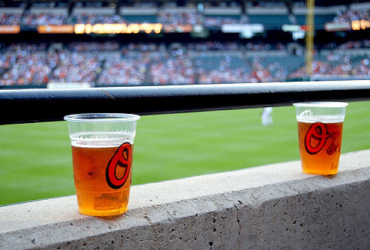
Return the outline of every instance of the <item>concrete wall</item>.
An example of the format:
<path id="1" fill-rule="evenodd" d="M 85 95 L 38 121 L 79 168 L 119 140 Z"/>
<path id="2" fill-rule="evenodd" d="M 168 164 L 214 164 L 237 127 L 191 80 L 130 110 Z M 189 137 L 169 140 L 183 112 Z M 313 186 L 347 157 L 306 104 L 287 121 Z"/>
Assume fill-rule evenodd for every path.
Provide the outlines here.
<path id="1" fill-rule="evenodd" d="M 137 186 L 132 189 L 129 210 L 125 215 L 107 218 L 97 218 L 80 215 L 77 211 L 76 197 L 72 196 L 0 207 L 0 249 L 190 249 L 370 249 L 370 151 L 361 151 L 343 155 L 341 159 L 340 173 L 333 177 L 325 177 L 302 174 L 299 161 L 277 164 L 242 170 Z"/>

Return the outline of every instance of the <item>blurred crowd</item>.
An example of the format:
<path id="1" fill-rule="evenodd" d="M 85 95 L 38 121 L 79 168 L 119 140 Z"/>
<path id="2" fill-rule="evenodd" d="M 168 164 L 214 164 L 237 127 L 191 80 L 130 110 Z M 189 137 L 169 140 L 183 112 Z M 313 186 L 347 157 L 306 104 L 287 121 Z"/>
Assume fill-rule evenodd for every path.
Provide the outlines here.
<path id="1" fill-rule="evenodd" d="M 214 17 L 206 16 L 204 19 L 204 26 L 209 27 L 220 27 L 225 24 L 241 24 L 244 22 L 242 18 L 234 17 Z"/>
<path id="2" fill-rule="evenodd" d="M 269 43 L 256 43 L 248 42 L 247 44 L 246 42 L 245 48 L 249 51 L 256 51 L 280 50 L 287 50 L 286 46 L 282 43 L 277 43 L 276 45 Z"/>
<path id="3" fill-rule="evenodd" d="M 339 11 L 335 17 L 333 21 L 337 23 L 350 22 L 356 20 L 365 20 L 370 21 L 370 10 L 365 10 L 367 9 L 361 10 L 349 10 L 351 9 L 344 11 Z"/>
<path id="4" fill-rule="evenodd" d="M 220 67 L 222 68 L 210 70 L 208 71 L 203 68 L 199 68 L 198 71 L 199 76 L 199 80 L 198 80 L 200 84 L 211 84 L 232 83 L 253 82 L 257 82 L 259 81 L 255 78 L 253 76 L 249 71 L 247 67 L 242 67 L 234 69 L 225 67 L 225 68 Z"/>
<path id="5" fill-rule="evenodd" d="M 158 54 L 156 53 L 153 58 L 152 62 L 149 67 L 150 73 L 150 77 L 148 81 L 156 85 L 161 84 L 193 84 L 196 82 L 195 75 L 195 69 L 193 66 L 192 60 L 187 55 L 183 54 L 174 56 L 170 56 L 168 53 L 164 53 Z"/>
<path id="6" fill-rule="evenodd" d="M 68 15 L 66 12 L 58 13 L 47 12 L 43 13 L 30 13 L 28 10 L 23 13 L 0 13 L 0 25 L 19 25 L 31 27 L 36 27 L 39 25 L 56 25 L 71 24 L 73 25 L 79 23 L 85 24 L 112 23 L 125 23 L 127 24 L 132 22 L 129 17 L 116 14 L 102 14 L 80 13 L 73 14 Z M 238 24 L 247 23 L 247 18 L 242 15 L 216 16 L 204 15 L 203 13 L 195 11 L 187 11 L 179 12 L 167 11 L 161 10 L 157 15 L 153 15 L 149 20 L 142 20 L 142 22 L 156 22 L 168 25 L 203 25 L 208 28 L 216 27 L 220 27 L 225 24 Z M 339 23 L 343 22 L 349 22 L 355 20 L 370 20 L 370 10 L 350 10 L 339 11 L 332 21 Z M 138 22 L 136 18 L 133 22 Z"/>
<path id="7" fill-rule="evenodd" d="M 54 8 L 55 12 L 44 12 L 33 13 L 29 10 L 20 10 L 21 13 L 8 13 L 4 12 L 0 13 L 0 25 L 20 25 L 32 27 L 39 25 L 53 25 L 74 24 L 81 23 L 86 24 L 109 23 L 130 23 L 131 17 L 117 14 L 94 14 L 86 12 L 86 13 L 73 13 L 68 14 L 67 8 L 62 9 Z M 211 15 L 205 15 L 203 12 L 192 9 L 185 11 L 174 11 L 162 9 L 157 12 L 159 13 L 151 15 L 148 21 L 142 16 L 140 16 L 142 22 L 156 22 L 168 25 L 203 25 L 209 28 L 216 27 L 220 27 L 225 24 L 242 24 L 248 22 L 248 18 L 243 15 L 221 15 L 217 16 Z M 370 21 L 370 10 L 366 9 L 355 10 L 351 9 L 338 11 L 332 22 L 340 23 L 345 22 L 350 22 L 354 20 L 365 20 Z M 250 6 L 257 7 L 284 8 L 286 7 L 284 3 L 251 2 L 246 5 L 253 4 Z M 137 17 L 134 22 L 138 22 Z M 271 6 L 268 4 L 274 4 Z"/>
<path id="8" fill-rule="evenodd" d="M 133 22 L 137 23 L 139 21 L 130 21 L 130 18 L 116 14 L 108 15 L 110 14 L 102 14 L 80 13 L 68 15 L 67 13 L 29 13 L 27 10 L 24 14 L 6 13 L 0 13 L 0 25 L 20 25 L 32 27 L 36 27 L 39 25 L 46 25 L 83 24 L 114 23 L 123 23 L 127 24 Z M 206 16 L 201 13 L 194 11 L 186 12 L 182 12 L 160 11 L 158 14 L 150 18 L 151 21 L 145 20 L 142 18 L 145 23 L 150 22 L 156 22 L 169 25 L 204 25 L 207 27 L 214 27 L 212 26 L 220 27 L 224 24 L 238 24 L 242 22 L 239 16 L 230 16 L 222 17 Z"/>
<path id="9" fill-rule="evenodd" d="M 187 49 L 191 50 L 204 51 L 235 51 L 239 49 L 239 47 L 237 43 L 233 42 L 227 42 L 211 41 L 207 41 L 209 42 L 195 43 L 191 43 L 187 44 Z"/>
<path id="10" fill-rule="evenodd" d="M 103 68 L 105 69 L 101 74 L 97 82 L 98 84 L 103 85 L 137 85 L 144 84 L 146 76 L 147 70 L 147 66 L 150 60 L 149 55 L 144 53 L 133 56 L 122 56 L 118 54 L 113 55 L 109 57 L 105 60 Z"/>
<path id="11" fill-rule="evenodd" d="M 120 47 L 119 43 L 117 42 L 73 42 L 68 45 L 68 49 L 71 51 L 76 52 L 80 52 L 99 51 L 114 51 L 119 49 Z"/>
<path id="12" fill-rule="evenodd" d="M 51 82 L 85 82 L 92 83 L 96 81 L 97 75 L 101 72 L 101 68 L 104 57 L 97 54 L 83 53 L 84 54 L 66 51 L 62 51 L 57 54 L 60 61 L 51 74 L 50 79 Z"/>
<path id="13" fill-rule="evenodd" d="M 61 25 L 66 24 L 67 14 L 44 13 L 43 13 L 39 13 L 41 14 L 26 14 L 22 19 L 20 24 L 23 25 L 32 27 L 36 27 L 39 25 Z"/>
<path id="14" fill-rule="evenodd" d="M 161 24 L 181 25 L 193 25 L 202 24 L 203 22 L 203 15 L 200 13 L 194 11 L 184 12 L 178 12 L 160 11 L 158 15 L 158 22 L 163 23 Z"/>
<path id="15" fill-rule="evenodd" d="M 2 73 L 0 81 L 0 86 L 28 85 L 32 83 L 43 84 L 47 84 L 52 71 L 56 66 L 59 62 L 60 58 L 58 54 L 54 53 L 34 53 L 27 52 L 23 53 L 7 55 L 2 55 L 0 59 L 0 65 Z"/>
<path id="16" fill-rule="evenodd" d="M 0 25 L 19 25 L 20 23 L 22 14 L 4 13 L 0 13 Z"/>
<path id="17" fill-rule="evenodd" d="M 76 14 L 71 17 L 71 24 L 93 24 L 91 25 L 102 23 L 127 23 L 123 17 L 119 15 L 112 15 L 94 14 L 83 13 L 81 14 Z"/>
<path id="18" fill-rule="evenodd" d="M 268 50 L 277 51 L 285 48 L 284 46 L 257 44 L 246 44 L 211 42 L 186 44 L 173 46 L 169 45 L 152 43 L 131 43 L 124 45 L 117 42 L 75 42 L 61 46 L 54 46 L 43 43 L 39 44 L 32 44 L 20 43 L 3 46 L 0 53 L 0 86 L 13 86 L 36 85 L 46 86 L 48 82 L 85 82 L 101 86 L 115 85 L 178 84 L 207 84 L 249 82 L 274 82 L 307 77 L 303 56 L 296 56 L 290 55 L 277 57 L 264 55 L 249 57 L 246 48 L 252 48 L 264 51 Z M 358 56 L 342 55 L 332 51 L 325 56 L 315 56 L 312 66 L 313 76 L 331 76 L 346 77 L 351 76 L 370 77 L 370 62 L 366 55 Z M 364 40 L 359 43 L 350 41 L 337 46 L 337 48 L 360 48 L 364 46 L 369 48 L 370 40 Z"/>
<path id="19" fill-rule="evenodd" d="M 332 77 L 343 77 L 343 78 L 351 76 L 362 77 L 370 77 L 370 70 L 369 59 L 361 57 L 356 57 L 352 58 L 349 56 L 337 56 L 338 59 L 334 60 L 314 60 L 312 64 L 312 76 L 317 77 L 323 77 L 327 76 Z M 288 76 L 293 79 L 298 78 L 306 77 L 306 68 L 302 66 Z M 333 61 L 338 61 L 334 64 Z"/>
<path id="20" fill-rule="evenodd" d="M 365 40 L 350 41 L 344 42 L 346 43 L 339 44 L 332 42 L 324 46 L 324 49 L 339 49 L 343 50 L 354 49 L 363 49 L 370 48 L 370 40 L 368 39 L 363 39 Z"/>

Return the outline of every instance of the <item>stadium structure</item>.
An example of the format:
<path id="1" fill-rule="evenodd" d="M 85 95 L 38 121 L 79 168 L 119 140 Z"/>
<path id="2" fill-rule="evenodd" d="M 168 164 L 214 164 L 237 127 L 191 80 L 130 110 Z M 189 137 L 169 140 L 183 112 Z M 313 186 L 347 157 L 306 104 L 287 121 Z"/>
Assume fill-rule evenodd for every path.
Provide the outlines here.
<path id="1" fill-rule="evenodd" d="M 158 85 L 181 84 L 204 84 L 264 82 L 310 80 L 368 79 L 370 72 L 368 55 L 370 51 L 370 39 L 367 39 L 370 27 L 370 1 L 355 1 L 341 0 L 321 1 L 317 0 L 299 1 L 292 0 L 280 1 L 191 1 L 144 1 L 122 0 L 92 1 L 47 1 L 29 0 L 25 1 L 3 0 L 0 5 L 0 88 L 66 88 L 73 87 Z M 313 32 L 313 46 L 309 51 L 312 58 L 307 65 L 308 38 L 309 31 Z"/>

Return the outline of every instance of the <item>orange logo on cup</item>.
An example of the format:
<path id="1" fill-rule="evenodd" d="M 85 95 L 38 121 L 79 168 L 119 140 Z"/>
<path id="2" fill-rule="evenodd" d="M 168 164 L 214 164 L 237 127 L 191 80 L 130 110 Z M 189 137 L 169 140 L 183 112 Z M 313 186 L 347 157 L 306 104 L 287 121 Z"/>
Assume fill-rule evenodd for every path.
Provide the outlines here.
<path id="1" fill-rule="evenodd" d="M 331 143 L 328 149 L 327 150 L 327 154 L 331 155 L 332 154 L 336 151 L 337 146 L 335 144 L 336 140 L 335 136 L 334 138 L 335 133 L 329 133 L 327 127 L 324 123 L 318 122 L 313 124 L 312 124 L 308 131 L 307 132 L 305 138 L 305 147 L 308 153 L 311 154 L 316 154 L 322 150 L 328 138 L 333 138 Z M 312 144 L 312 139 L 316 140 L 317 144 L 314 146 Z"/>
<path id="2" fill-rule="evenodd" d="M 130 143 L 126 142 L 125 141 L 118 149 L 109 162 L 106 171 L 106 179 L 109 186 L 114 189 L 118 189 L 122 187 L 124 185 L 128 178 L 130 171 L 132 163 L 132 148 Z M 125 168 L 122 177 L 117 177 L 117 168 Z"/>
<path id="3" fill-rule="evenodd" d="M 324 146 L 326 141 L 329 136 L 326 125 L 322 123 L 313 123 L 307 132 L 305 138 L 305 145 L 306 149 L 309 154 L 315 154 L 321 151 L 321 150 Z M 313 139 L 318 140 L 318 142 L 316 146 L 312 146 L 311 141 Z"/>

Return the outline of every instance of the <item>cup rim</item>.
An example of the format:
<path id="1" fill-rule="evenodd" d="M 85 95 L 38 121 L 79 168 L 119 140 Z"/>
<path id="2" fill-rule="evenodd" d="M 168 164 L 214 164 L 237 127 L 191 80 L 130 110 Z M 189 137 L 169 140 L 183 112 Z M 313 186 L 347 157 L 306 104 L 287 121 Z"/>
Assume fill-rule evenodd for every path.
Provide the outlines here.
<path id="1" fill-rule="evenodd" d="M 330 108 L 342 108 L 348 106 L 348 103 L 344 102 L 304 102 L 300 103 L 294 103 L 292 104 L 296 107 L 313 107 Z"/>
<path id="2" fill-rule="evenodd" d="M 135 121 L 140 119 L 139 115 L 120 113 L 82 113 L 80 114 L 72 114 L 64 116 L 64 120 L 74 122 L 83 122 L 87 123 L 98 122 L 122 122 Z"/>

